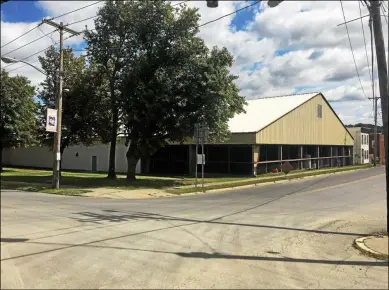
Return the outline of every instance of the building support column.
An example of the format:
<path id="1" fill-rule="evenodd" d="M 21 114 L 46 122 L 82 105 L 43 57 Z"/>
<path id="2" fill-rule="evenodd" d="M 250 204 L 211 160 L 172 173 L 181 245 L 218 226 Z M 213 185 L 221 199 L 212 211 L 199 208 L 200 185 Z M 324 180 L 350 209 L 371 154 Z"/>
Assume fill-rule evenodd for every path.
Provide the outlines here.
<path id="1" fill-rule="evenodd" d="M 341 147 L 342 153 L 342 157 L 343 155 L 342 160 L 342 166 L 345 166 L 346 165 L 345 161 L 346 163 L 346 158 L 343 156 L 347 155 L 345 153 L 345 147 L 343 146 Z"/>
<path id="2" fill-rule="evenodd" d="M 278 160 L 280 160 L 280 172 L 282 172 L 282 164 L 283 156 L 282 145 L 279 145 L 278 150 Z"/>
<path id="3" fill-rule="evenodd" d="M 319 158 L 320 156 L 320 150 L 318 145 L 317 147 L 317 157 Z M 320 164 L 319 166 L 320 162 L 320 160 L 321 159 L 317 159 L 317 169 L 321 168 L 320 167 Z"/>
<path id="4" fill-rule="evenodd" d="M 333 167 L 334 165 L 334 161 L 332 157 L 333 156 L 332 153 L 332 146 L 330 146 L 330 158 L 331 156 L 330 161 L 330 167 Z"/>
<path id="5" fill-rule="evenodd" d="M 228 145 L 227 147 L 228 153 L 228 159 L 227 161 L 228 171 L 229 175 L 231 173 L 230 158 L 230 150 L 231 146 Z"/>
<path id="6" fill-rule="evenodd" d="M 303 146 L 300 146 L 299 149 L 299 158 L 301 159 L 305 158 L 303 156 Z M 304 169 L 304 161 L 299 161 L 299 167 L 297 168 L 301 169 Z"/>
<path id="7" fill-rule="evenodd" d="M 256 177 L 257 175 L 257 163 L 259 160 L 259 154 L 260 146 L 258 145 L 252 145 L 252 175 Z"/>

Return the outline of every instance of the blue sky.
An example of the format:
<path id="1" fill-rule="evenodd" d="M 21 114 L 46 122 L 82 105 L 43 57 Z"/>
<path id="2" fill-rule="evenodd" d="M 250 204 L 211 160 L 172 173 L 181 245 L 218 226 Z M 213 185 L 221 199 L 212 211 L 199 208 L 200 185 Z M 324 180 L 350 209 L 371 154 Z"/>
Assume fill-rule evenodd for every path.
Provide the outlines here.
<path id="1" fill-rule="evenodd" d="M 32 22 L 41 21 L 46 15 L 45 11 L 39 7 L 38 1 L 30 1 L 21 0 L 17 1 L 10 1 L 2 5 L 1 4 L 2 16 L 2 21 L 11 22 L 15 23 L 18 22 Z"/>

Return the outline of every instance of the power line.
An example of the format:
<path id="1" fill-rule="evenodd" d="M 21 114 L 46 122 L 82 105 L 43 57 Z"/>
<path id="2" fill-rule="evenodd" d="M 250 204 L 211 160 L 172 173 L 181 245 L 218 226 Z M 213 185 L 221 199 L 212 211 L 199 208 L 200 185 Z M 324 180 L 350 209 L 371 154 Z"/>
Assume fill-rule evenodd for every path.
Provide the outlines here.
<path id="1" fill-rule="evenodd" d="M 387 10 L 388 8 L 387 4 L 383 1 L 381 2 L 386 8 Z"/>
<path id="2" fill-rule="evenodd" d="M 26 32 L 18 37 L 10 41 L 2 46 L 0 47 L 2 48 L 11 43 L 19 39 L 27 34 L 32 31 L 39 27 L 39 26 L 40 25 L 36 26 Z"/>
<path id="3" fill-rule="evenodd" d="M 91 6 L 97 4 L 104 1 L 98 1 L 96 2 L 95 2 L 85 6 L 79 8 L 65 13 L 54 17 L 50 18 L 50 20 L 54 20 L 55 19 L 81 10 Z M 10 41 L 2 46 L 0 47 L 2 48 L 11 43 L 12 43 L 17 40 L 26 35 L 32 31 L 38 28 L 41 24 L 38 24 L 38 25 L 34 27 L 28 31 L 14 39 Z"/>
<path id="4" fill-rule="evenodd" d="M 24 45 L 4 54 L 4 56 L 16 51 L 33 43 L 51 34 L 58 30 L 57 29 L 47 34 Z M 99 1 L 77 9 L 60 15 L 55 17 L 49 19 L 52 20 L 61 17 L 80 10 L 91 6 L 99 3 L 104 1 Z M 64 26 L 68 26 L 72 25 L 89 20 L 97 17 L 97 15 L 90 17 L 80 20 L 64 25 Z M 171 6 L 176 6 L 190 1 L 188 0 L 177 3 Z M 41 24 L 38 25 L 38 26 L 34 28 L 34 29 L 39 27 Z M 3 68 L 9 67 L 11 64 Z M 47 50 L 49 48 L 48 46 Z"/>
<path id="5" fill-rule="evenodd" d="M 56 29 L 52 31 L 32 41 L 26 44 L 15 49 L 4 54 L 2 55 L 5 56 L 20 49 L 25 47 L 45 37 L 55 32 L 58 29 Z"/>
<path id="6" fill-rule="evenodd" d="M 199 28 L 222 19 L 226 17 L 241 11 L 242 10 L 246 9 L 259 3 L 261 1 L 256 1 L 255 3 L 251 4 L 227 14 L 220 17 L 204 23 L 195 27 L 195 28 Z M 171 6 L 175 6 L 189 1 L 183 1 L 183 2 L 173 5 Z M 85 49 L 76 49 L 73 51 L 85 51 Z M 74 24 L 73 22 L 72 24 Z"/>
<path id="7" fill-rule="evenodd" d="M 370 72 L 370 66 L 368 56 L 366 41 L 364 27 L 362 19 L 362 13 L 360 1 L 358 1 L 359 5 L 359 9 L 361 18 L 361 24 L 363 35 L 365 48 L 366 58 L 367 61 L 369 74 L 372 81 L 373 81 L 373 78 L 371 73 Z"/>
<path id="8" fill-rule="evenodd" d="M 52 37 L 52 35 L 55 31 L 54 30 L 52 34 L 51 32 L 51 35 L 46 37 L 50 38 L 54 45 L 55 43 L 55 42 Z M 44 34 L 44 33 L 40 26 L 38 26 L 39 30 Z"/>
<path id="9" fill-rule="evenodd" d="M 75 12 L 86 8 L 97 4 L 103 2 L 103 0 L 99 1 L 98 1 L 85 6 L 79 8 L 65 13 L 49 19 L 51 20 L 58 19 L 56 18 L 62 17 Z"/>
<path id="10" fill-rule="evenodd" d="M 362 89 L 363 93 L 368 100 L 368 97 L 367 97 L 362 84 L 359 72 L 357 66 L 354 53 L 352 46 L 350 37 L 347 22 L 346 24 L 346 19 L 343 6 L 342 0 L 340 0 L 341 7 L 346 29 L 348 37 L 349 43 L 351 50 L 355 67 L 360 84 Z"/>
<path id="11" fill-rule="evenodd" d="M 236 10 L 232 12 L 215 19 L 202 24 L 194 28 L 204 27 L 202 26 L 204 26 L 217 21 L 221 19 L 241 11 L 255 5 L 259 3 L 261 1 L 258 1 L 254 3 L 246 6 L 242 8 Z M 97 17 L 98 16 L 94 16 L 82 20 L 65 25 L 66 26 L 68 26 Z M 34 54 L 22 59 L 23 60 L 25 60 L 50 48 L 51 46 L 48 47 Z M 175 6 L 191 1 L 189 0 L 185 1 L 178 3 L 171 6 Z M 12 72 L 25 66 L 27 65 L 24 65 L 7 72 Z M 73 51 L 85 51 L 85 49 L 76 49 Z M 14 64 L 16 63 L 12 63 L 5 67 L 4 68 L 4 69 Z M 70 37 L 63 39 L 65 40 L 69 38 L 71 38 Z M 60 42 L 56 42 L 55 45 L 59 43 Z M 89 31 L 93 31 L 95 29 L 93 29 Z M 82 33 L 85 32 L 84 30 Z M 33 63 L 36 62 L 35 60 Z"/>
<path id="12" fill-rule="evenodd" d="M 386 11 L 384 7 L 384 6 L 381 5 L 381 9 L 383 10 L 384 16 L 385 19 L 387 24 L 388 24 L 388 20 L 386 15 Z M 382 3 L 384 3 L 383 1 Z"/>
<path id="13" fill-rule="evenodd" d="M 22 59 L 20 60 L 25 60 L 40 53 L 45 51 L 49 49 L 52 45 L 35 53 L 29 56 Z M 25 64 L 21 66 L 12 70 L 8 71 L 9 72 L 7 73 L 12 72 L 26 66 L 26 64 Z M 66 38 L 64 38 L 64 41 L 75 36 L 77 35 L 72 35 Z M 5 67 L 4 68 L 4 69 L 8 67 L 13 64 L 16 64 L 14 63 L 13 63 Z M 55 45 L 59 44 L 59 41 L 54 44 Z M 33 63 L 34 63 L 38 61 L 37 59 L 36 61 L 30 62 Z"/>
<path id="14" fill-rule="evenodd" d="M 55 30 L 33 41 L 26 44 L 25 45 L 14 50 L 5 54 L 6 55 L 17 50 L 30 44 L 36 41 L 41 39 L 46 36 L 55 32 L 58 29 L 55 29 Z M 52 46 L 50 46 L 46 48 L 25 58 L 21 59 L 23 60 L 28 59 L 28 58 L 37 54 L 50 48 Z M 78 23 L 90 19 L 90 17 L 79 21 L 76 22 Z M 4 67 L 4 69 L 10 66 L 15 64 L 16 63 L 12 63 Z M 71 23 L 63 26 L 69 26 L 74 24 L 76 23 Z M 59 43 L 60 42 L 56 42 L 55 45 Z"/>

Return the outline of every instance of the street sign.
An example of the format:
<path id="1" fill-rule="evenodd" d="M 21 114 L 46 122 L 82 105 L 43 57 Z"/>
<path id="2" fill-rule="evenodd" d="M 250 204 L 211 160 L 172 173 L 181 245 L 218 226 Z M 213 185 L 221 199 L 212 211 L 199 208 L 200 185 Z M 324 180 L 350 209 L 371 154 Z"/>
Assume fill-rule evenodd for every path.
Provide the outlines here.
<path id="1" fill-rule="evenodd" d="M 205 154 L 197 154 L 197 164 L 200 165 L 205 164 Z M 204 163 L 203 164 L 203 159 L 204 159 Z M 203 157 L 204 155 L 204 158 Z"/>
<path id="2" fill-rule="evenodd" d="M 51 132 L 57 132 L 57 112 L 59 112 L 55 109 L 52 109 L 48 108 L 47 111 L 46 127 L 46 131 Z"/>

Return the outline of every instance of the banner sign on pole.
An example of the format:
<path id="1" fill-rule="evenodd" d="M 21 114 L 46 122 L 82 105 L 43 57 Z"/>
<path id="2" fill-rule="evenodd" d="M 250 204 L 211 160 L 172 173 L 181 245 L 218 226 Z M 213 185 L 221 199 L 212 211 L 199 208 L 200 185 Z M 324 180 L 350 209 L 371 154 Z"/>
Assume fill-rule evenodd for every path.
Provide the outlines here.
<path id="1" fill-rule="evenodd" d="M 51 132 L 57 132 L 57 110 L 55 109 L 49 109 L 48 107 L 47 112 L 46 127 L 46 131 Z"/>
<path id="2" fill-rule="evenodd" d="M 202 165 L 203 164 L 203 160 L 202 162 L 203 159 L 203 155 L 204 157 L 204 165 L 205 163 L 205 154 L 197 154 L 197 163 L 198 165 Z"/>

